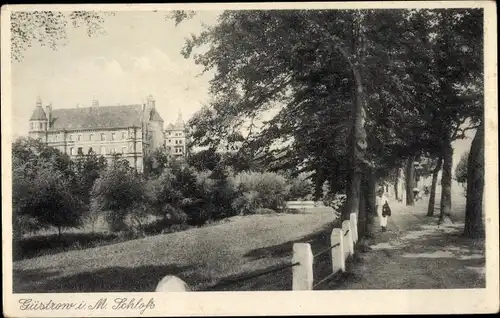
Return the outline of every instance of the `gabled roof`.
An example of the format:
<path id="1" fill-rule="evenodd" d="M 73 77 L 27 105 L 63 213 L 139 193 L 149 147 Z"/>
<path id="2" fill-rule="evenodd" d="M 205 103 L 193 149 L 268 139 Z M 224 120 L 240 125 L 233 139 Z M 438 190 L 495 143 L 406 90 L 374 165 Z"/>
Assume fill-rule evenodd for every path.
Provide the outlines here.
<path id="1" fill-rule="evenodd" d="M 37 106 L 34 111 L 30 119 L 30 121 L 39 120 L 47 120 L 47 117 L 42 107 L 41 106 Z"/>
<path id="2" fill-rule="evenodd" d="M 131 127 L 133 126 L 141 128 L 143 111 L 142 105 L 139 104 L 135 105 L 106 106 L 92 107 L 85 107 L 69 109 L 54 109 L 52 112 L 52 122 L 50 126 L 50 130 L 77 129 L 91 129 L 110 128 Z"/>

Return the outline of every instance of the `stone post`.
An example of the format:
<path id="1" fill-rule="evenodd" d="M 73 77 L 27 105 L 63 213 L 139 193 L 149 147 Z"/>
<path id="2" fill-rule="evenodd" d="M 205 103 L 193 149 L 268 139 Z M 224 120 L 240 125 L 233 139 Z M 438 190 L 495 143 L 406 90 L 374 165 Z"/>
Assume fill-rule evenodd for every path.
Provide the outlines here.
<path id="1" fill-rule="evenodd" d="M 295 243 L 293 246 L 293 254 L 292 263 L 300 262 L 300 264 L 292 267 L 292 272 L 293 276 L 292 281 L 292 290 L 312 290 L 313 282 L 313 256 L 310 244 L 306 243 Z"/>
<path id="2" fill-rule="evenodd" d="M 334 246 L 338 244 L 338 246 L 332 248 L 332 254 L 331 252 L 332 260 L 332 266 L 333 274 L 340 270 L 345 272 L 345 261 L 343 233 L 342 229 L 336 228 L 332 230 L 331 239 L 331 246 Z"/>

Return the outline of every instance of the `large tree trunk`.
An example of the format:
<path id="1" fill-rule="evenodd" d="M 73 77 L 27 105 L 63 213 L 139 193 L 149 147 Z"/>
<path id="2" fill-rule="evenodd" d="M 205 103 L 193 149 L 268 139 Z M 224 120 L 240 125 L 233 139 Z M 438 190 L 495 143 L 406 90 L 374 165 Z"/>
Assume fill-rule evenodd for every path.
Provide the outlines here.
<path id="1" fill-rule="evenodd" d="M 484 237 L 484 228 L 482 215 L 483 213 L 484 172 L 484 127 L 481 125 L 478 129 L 472 143 L 468 159 L 467 176 L 467 196 L 465 220 L 464 235 L 471 238 Z"/>
<path id="2" fill-rule="evenodd" d="M 365 236 L 371 236 L 371 230 L 376 212 L 375 209 L 376 185 L 376 178 L 373 169 L 368 169 L 364 179 L 365 181 L 363 186 L 364 206 L 366 220 L 365 231 Z"/>
<path id="3" fill-rule="evenodd" d="M 320 201 L 323 197 L 323 187 L 322 189 L 325 180 L 324 177 L 322 169 L 318 168 L 316 171 L 315 185 L 314 198 L 315 201 Z"/>
<path id="4" fill-rule="evenodd" d="M 357 223 L 358 229 L 358 235 L 360 238 L 365 236 L 367 232 L 367 218 L 366 220 L 367 214 L 367 191 L 366 191 L 368 187 L 366 175 L 366 171 L 362 176 L 361 189 L 359 203 L 359 210 Z"/>
<path id="5" fill-rule="evenodd" d="M 441 182 L 441 193 L 440 212 L 440 216 L 439 221 L 442 222 L 445 215 L 450 216 L 451 212 L 451 194 L 452 172 L 452 165 L 453 149 L 450 141 L 446 141 L 444 146 L 443 153 L 443 164 Z"/>
<path id="6" fill-rule="evenodd" d="M 405 172 L 406 190 L 406 206 L 410 206 L 414 205 L 414 195 L 413 197 L 414 179 L 415 181 L 414 175 L 415 171 L 414 166 L 414 155 L 407 159 L 407 160 Z"/>
<path id="7" fill-rule="evenodd" d="M 363 16 L 361 12 L 357 12 L 358 16 L 353 21 L 352 37 L 353 41 L 353 52 L 358 52 L 358 59 L 355 60 L 342 46 L 338 45 L 335 46 L 346 60 L 349 64 L 355 80 L 356 89 L 355 100 L 351 113 L 351 132 L 349 138 L 349 170 L 347 186 L 347 200 L 345 208 L 342 213 L 342 220 L 348 220 L 351 213 L 359 213 L 359 199 L 362 174 L 361 166 L 365 164 L 364 157 L 364 151 L 366 148 L 366 133 L 364 127 L 365 114 L 364 109 L 365 100 L 364 93 L 362 69 L 364 54 L 364 39 L 362 27 L 363 23 Z"/>
<path id="8" fill-rule="evenodd" d="M 442 159 L 443 158 L 439 157 L 436 168 L 434 169 L 432 177 L 432 181 L 430 193 L 430 197 L 429 199 L 427 216 L 432 216 L 434 215 L 435 203 L 436 191 L 438 174 L 441 169 L 442 163 Z"/>
<path id="9" fill-rule="evenodd" d="M 394 183 L 394 187 L 395 199 L 398 200 L 399 200 L 399 198 L 400 194 L 398 190 L 399 182 L 399 169 L 397 169 L 395 178 Z"/>

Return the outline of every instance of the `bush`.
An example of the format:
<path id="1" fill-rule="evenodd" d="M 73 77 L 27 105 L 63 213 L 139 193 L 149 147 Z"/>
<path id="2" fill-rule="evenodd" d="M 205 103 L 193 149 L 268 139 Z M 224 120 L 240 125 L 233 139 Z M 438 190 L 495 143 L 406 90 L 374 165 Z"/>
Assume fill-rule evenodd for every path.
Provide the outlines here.
<path id="1" fill-rule="evenodd" d="M 307 178 L 306 174 L 301 174 L 295 178 L 291 178 L 289 182 L 290 186 L 290 192 L 288 200 L 308 200 L 312 194 L 313 186 L 311 180 Z"/>
<path id="2" fill-rule="evenodd" d="M 111 231 L 116 232 L 123 231 L 134 227 L 132 224 L 136 223 L 140 230 L 142 226 L 142 221 L 148 209 L 148 201 L 146 195 L 146 188 L 141 176 L 139 175 L 129 166 L 128 161 L 119 159 L 115 159 L 112 164 L 94 184 L 92 192 L 92 208 L 97 212 L 110 211 L 107 214 L 107 219 Z"/>
<path id="3" fill-rule="evenodd" d="M 234 176 L 230 182 L 237 190 L 239 195 L 234 201 L 232 205 L 235 210 L 239 211 L 240 214 L 254 214 L 257 208 L 266 208 L 278 211 L 284 208 L 286 199 L 289 195 L 290 191 L 290 187 L 284 177 L 275 173 L 265 172 L 267 173 L 251 172 L 243 172 Z"/>

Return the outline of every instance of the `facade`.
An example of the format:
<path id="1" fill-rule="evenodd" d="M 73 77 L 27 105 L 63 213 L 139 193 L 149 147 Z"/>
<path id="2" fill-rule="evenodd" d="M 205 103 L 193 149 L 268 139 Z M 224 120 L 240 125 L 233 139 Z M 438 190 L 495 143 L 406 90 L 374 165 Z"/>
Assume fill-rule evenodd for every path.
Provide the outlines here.
<path id="1" fill-rule="evenodd" d="M 110 106 L 100 106 L 98 102 L 94 101 L 91 107 L 80 107 L 68 109 L 52 109 L 52 105 L 48 105 L 43 110 L 41 98 L 38 98 L 35 109 L 30 119 L 29 136 L 46 142 L 50 146 L 56 148 L 72 157 L 93 152 L 111 160 L 113 154 L 118 153 L 129 161 L 130 165 L 139 171 L 143 171 L 143 162 L 144 156 L 153 150 L 164 146 L 163 129 L 164 121 L 156 110 L 154 98 L 150 95 L 145 104 Z"/>
<path id="2" fill-rule="evenodd" d="M 168 154 L 175 160 L 180 160 L 184 159 L 187 155 L 188 148 L 187 147 L 188 142 L 189 142 L 187 129 L 186 125 L 182 118 L 182 115 L 179 113 L 177 120 L 174 124 L 170 123 L 165 129 L 164 134 L 164 146 Z"/>

